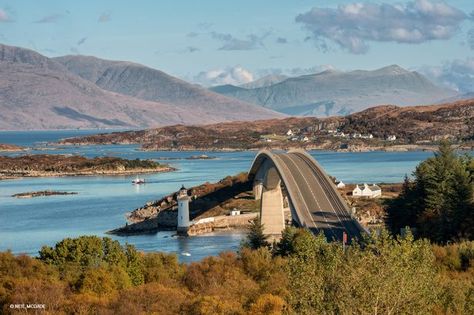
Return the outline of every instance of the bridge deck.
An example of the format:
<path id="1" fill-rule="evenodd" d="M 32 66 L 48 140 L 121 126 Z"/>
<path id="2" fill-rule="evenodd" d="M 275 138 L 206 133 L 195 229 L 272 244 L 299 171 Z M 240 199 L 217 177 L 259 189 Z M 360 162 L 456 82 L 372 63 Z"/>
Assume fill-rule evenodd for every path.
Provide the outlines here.
<path id="1" fill-rule="evenodd" d="M 341 197 L 335 186 L 314 159 L 304 152 L 294 151 L 287 153 L 265 153 L 276 165 L 289 192 L 291 201 L 297 216 L 297 220 L 302 225 L 308 228 L 316 234 L 322 231 L 328 239 L 342 240 L 344 230 L 350 238 L 360 238 L 363 229 L 357 221 L 349 214 L 349 210 L 346 203 Z"/>

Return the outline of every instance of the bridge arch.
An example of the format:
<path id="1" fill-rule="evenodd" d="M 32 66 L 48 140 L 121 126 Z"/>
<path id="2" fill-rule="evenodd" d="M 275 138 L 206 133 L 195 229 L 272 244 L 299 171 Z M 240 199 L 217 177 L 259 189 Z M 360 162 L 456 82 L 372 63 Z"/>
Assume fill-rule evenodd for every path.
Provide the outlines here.
<path id="1" fill-rule="evenodd" d="M 278 238 L 285 226 L 283 203 L 282 184 L 285 188 L 287 193 L 289 206 L 293 220 L 297 225 L 309 228 L 314 233 L 323 232 L 328 239 L 342 239 L 343 232 L 347 233 L 349 237 L 360 237 L 364 229 L 350 214 L 349 208 L 337 190 L 334 184 L 316 160 L 304 150 L 292 150 L 288 152 L 273 152 L 269 150 L 260 150 L 256 156 L 249 171 L 249 179 L 253 181 L 255 198 L 260 200 L 260 217 L 264 227 L 265 234 Z"/>

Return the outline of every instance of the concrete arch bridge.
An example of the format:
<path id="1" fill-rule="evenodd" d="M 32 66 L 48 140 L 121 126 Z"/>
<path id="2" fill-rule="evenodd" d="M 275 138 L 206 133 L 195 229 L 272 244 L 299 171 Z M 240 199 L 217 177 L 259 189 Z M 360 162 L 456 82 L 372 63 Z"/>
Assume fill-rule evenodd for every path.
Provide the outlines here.
<path id="1" fill-rule="evenodd" d="M 351 216 L 349 208 L 338 192 L 333 182 L 315 159 L 304 150 L 294 150 L 284 153 L 278 153 L 267 150 L 261 150 L 255 158 L 249 172 L 249 179 L 253 181 L 254 197 L 261 200 L 260 218 L 264 226 L 265 234 L 278 238 L 285 226 L 283 188 L 286 192 L 288 200 L 287 204 L 291 213 L 292 220 L 299 226 L 308 228 L 316 234 L 322 231 L 329 240 L 342 240 L 345 231 L 349 239 L 360 238 L 365 230 L 356 219 Z"/>

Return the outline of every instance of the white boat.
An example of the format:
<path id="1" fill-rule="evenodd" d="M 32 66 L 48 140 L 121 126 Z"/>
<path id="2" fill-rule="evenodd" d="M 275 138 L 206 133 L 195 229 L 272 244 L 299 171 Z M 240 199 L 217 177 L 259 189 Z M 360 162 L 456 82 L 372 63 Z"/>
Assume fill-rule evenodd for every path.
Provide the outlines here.
<path id="1" fill-rule="evenodd" d="M 132 183 L 137 185 L 139 184 L 143 184 L 145 183 L 145 179 L 141 178 L 140 179 L 137 175 L 136 179 L 133 180 Z"/>

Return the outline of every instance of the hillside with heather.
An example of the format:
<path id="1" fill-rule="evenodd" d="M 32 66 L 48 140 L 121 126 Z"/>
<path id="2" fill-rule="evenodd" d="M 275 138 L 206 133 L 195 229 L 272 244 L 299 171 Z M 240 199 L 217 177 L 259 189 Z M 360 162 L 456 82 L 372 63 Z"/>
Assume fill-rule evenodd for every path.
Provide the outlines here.
<path id="1" fill-rule="evenodd" d="M 316 118 L 310 117 L 278 119 L 249 122 L 236 122 L 197 126 L 178 125 L 137 131 L 117 132 L 63 140 L 61 144 L 106 144 L 117 143 L 128 144 L 139 143 L 144 150 L 235 150 L 269 148 L 287 148 L 302 147 L 308 149 L 351 149 L 356 150 L 403 146 L 410 148 L 423 144 L 433 144 L 442 139 L 448 139 L 453 142 L 468 145 L 474 140 L 474 99 L 446 104 L 426 106 L 405 107 L 389 106 L 379 106 L 357 113 L 343 117 Z"/>

